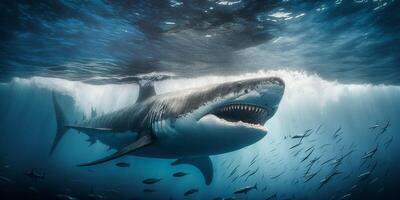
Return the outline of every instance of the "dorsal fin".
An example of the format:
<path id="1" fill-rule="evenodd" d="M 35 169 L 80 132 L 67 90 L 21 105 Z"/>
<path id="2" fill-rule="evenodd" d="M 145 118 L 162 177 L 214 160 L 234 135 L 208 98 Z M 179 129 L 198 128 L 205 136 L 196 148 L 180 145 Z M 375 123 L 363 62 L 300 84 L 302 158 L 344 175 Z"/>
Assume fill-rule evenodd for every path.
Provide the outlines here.
<path id="1" fill-rule="evenodd" d="M 97 113 L 95 109 L 92 107 L 91 110 L 91 118 L 93 118 L 97 117 Z"/>
<path id="2" fill-rule="evenodd" d="M 148 82 L 142 83 L 139 84 L 139 93 L 138 97 L 137 102 L 141 102 L 155 95 L 157 95 L 156 94 L 153 82 L 149 81 Z"/>

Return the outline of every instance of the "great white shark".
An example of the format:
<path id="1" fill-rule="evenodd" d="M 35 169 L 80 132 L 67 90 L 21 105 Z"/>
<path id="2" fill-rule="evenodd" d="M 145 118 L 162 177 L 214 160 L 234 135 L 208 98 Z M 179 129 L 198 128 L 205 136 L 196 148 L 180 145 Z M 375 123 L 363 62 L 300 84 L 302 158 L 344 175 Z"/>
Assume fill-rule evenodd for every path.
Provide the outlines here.
<path id="1" fill-rule="evenodd" d="M 115 153 L 100 159 L 78 165 L 79 166 L 89 166 L 103 163 L 127 155 L 172 159 L 177 159 L 171 165 L 186 164 L 192 164 L 201 171 L 208 186 L 211 182 L 213 177 L 213 167 L 209 156 L 226 153 L 237 150 L 257 142 L 267 134 L 267 130 L 264 125 L 276 112 L 281 99 L 284 93 L 285 85 L 282 79 L 275 77 L 249 79 L 210 85 L 207 86 L 162 94 L 156 94 L 153 84 L 147 84 L 140 88 L 138 100 L 134 104 L 113 112 L 83 120 L 74 124 L 69 123 L 53 91 L 53 99 L 57 125 L 56 135 L 51 150 L 51 154 L 63 136 L 70 129 L 74 129 L 100 141 L 116 151 Z"/>

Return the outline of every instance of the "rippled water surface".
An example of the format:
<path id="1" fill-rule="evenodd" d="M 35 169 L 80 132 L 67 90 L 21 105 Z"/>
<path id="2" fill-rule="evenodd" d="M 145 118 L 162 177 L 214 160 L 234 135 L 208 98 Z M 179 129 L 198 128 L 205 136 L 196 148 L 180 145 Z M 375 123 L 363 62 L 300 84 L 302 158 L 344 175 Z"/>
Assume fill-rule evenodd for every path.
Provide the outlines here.
<path id="1" fill-rule="evenodd" d="M 195 77 L 199 75 L 222 74 L 237 74 L 259 70 L 279 69 L 283 68 L 301 70 L 319 74 L 328 80 L 338 80 L 348 83 L 380 83 L 399 84 L 400 39 L 398 33 L 400 29 L 399 2 L 394 0 L 326 1 L 234 1 L 211 0 L 207 1 L 172 1 L 88 1 L 84 2 L 66 1 L 42 1 L 38 2 L 8 1 L 1 3 L 0 52 L 1 80 L 6 81 L 13 77 L 48 76 L 95 82 L 135 82 L 138 75 L 154 72 L 167 77 L 172 76 Z"/>

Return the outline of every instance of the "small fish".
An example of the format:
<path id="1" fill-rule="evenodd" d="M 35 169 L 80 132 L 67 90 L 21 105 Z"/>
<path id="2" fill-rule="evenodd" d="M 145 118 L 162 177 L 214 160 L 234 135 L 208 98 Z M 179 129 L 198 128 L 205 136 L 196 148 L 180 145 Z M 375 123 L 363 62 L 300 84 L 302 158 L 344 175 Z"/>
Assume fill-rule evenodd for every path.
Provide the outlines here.
<path id="1" fill-rule="evenodd" d="M 231 183 L 235 182 L 239 177 L 240 176 L 236 176 L 236 177 L 232 179 Z"/>
<path id="2" fill-rule="evenodd" d="M 89 200 L 95 200 L 104 199 L 104 196 L 103 196 L 99 194 L 95 193 L 93 188 L 91 188 L 90 192 L 87 196 Z"/>
<path id="3" fill-rule="evenodd" d="M 317 141 L 319 140 L 316 139 L 312 139 L 308 142 L 313 143 Z"/>
<path id="4" fill-rule="evenodd" d="M 292 149 L 301 145 L 302 143 L 301 144 L 300 142 L 296 144 L 289 148 L 290 149 Z"/>
<path id="5" fill-rule="evenodd" d="M 249 167 L 251 167 L 256 161 L 258 157 L 258 153 L 251 161 Z"/>
<path id="6" fill-rule="evenodd" d="M 298 138 L 302 139 L 311 135 L 311 133 L 312 129 L 309 129 L 305 131 L 304 134 L 301 134 L 290 137 L 293 139 L 297 139 Z"/>
<path id="7" fill-rule="evenodd" d="M 335 176 L 341 173 L 336 171 L 332 173 L 320 181 L 320 185 L 318 189 L 319 189 L 327 183 Z"/>
<path id="8" fill-rule="evenodd" d="M 0 181 L 7 182 L 8 183 L 12 182 L 11 179 L 8 178 L 3 176 L 0 176 Z"/>
<path id="9" fill-rule="evenodd" d="M 317 172 L 309 175 L 307 175 L 307 177 L 304 181 L 304 183 L 308 182 L 310 180 L 318 174 Z"/>
<path id="10" fill-rule="evenodd" d="M 344 132 L 341 132 L 342 128 L 340 127 L 335 131 L 333 136 L 335 137 L 333 138 L 336 138 L 342 134 Z"/>
<path id="11" fill-rule="evenodd" d="M 353 152 L 353 150 L 343 156 L 337 159 L 334 159 L 332 163 L 330 164 L 334 165 L 335 169 L 336 168 L 340 165 L 341 165 L 343 160 Z"/>
<path id="12" fill-rule="evenodd" d="M 115 164 L 115 165 L 119 167 L 124 168 L 130 167 L 130 163 L 124 162 L 119 162 Z"/>
<path id="13" fill-rule="evenodd" d="M 374 130 L 379 127 L 379 123 L 378 125 L 377 123 L 369 127 L 370 130 Z"/>
<path id="14" fill-rule="evenodd" d="M 34 180 L 45 179 L 45 175 L 44 173 L 42 174 L 37 173 L 32 170 L 30 171 L 24 173 L 24 174 Z"/>
<path id="15" fill-rule="evenodd" d="M 322 155 L 318 157 L 316 157 L 310 161 L 309 165 L 307 166 L 311 166 L 319 160 L 322 156 Z"/>
<path id="16" fill-rule="evenodd" d="M 378 149 L 378 146 L 376 146 L 375 149 L 372 150 L 364 154 L 364 157 L 363 155 L 362 159 L 371 158 L 374 156 Z"/>
<path id="17" fill-rule="evenodd" d="M 187 191 L 184 193 L 184 196 L 188 196 L 193 194 L 199 191 L 198 189 L 191 189 Z"/>
<path id="18" fill-rule="evenodd" d="M 143 179 L 142 183 L 147 184 L 154 184 L 162 180 L 162 179 L 149 178 L 144 180 Z"/>
<path id="19" fill-rule="evenodd" d="M 364 180 L 368 178 L 371 174 L 371 173 L 372 172 L 368 171 L 366 172 L 365 172 L 359 175 L 358 178 L 360 178 L 360 180 Z"/>
<path id="20" fill-rule="evenodd" d="M 384 143 L 385 147 L 386 150 L 392 142 L 393 140 L 393 135 L 389 140 Z"/>
<path id="21" fill-rule="evenodd" d="M 376 177 L 368 183 L 371 185 L 377 182 L 379 179 L 380 178 Z"/>
<path id="22" fill-rule="evenodd" d="M 381 135 L 386 132 L 388 128 L 391 124 L 390 125 L 390 120 L 388 120 L 386 124 L 381 130 L 382 131 L 377 134 L 380 135 Z"/>
<path id="23" fill-rule="evenodd" d="M 370 170 L 371 172 L 372 173 L 375 169 L 377 166 L 378 161 L 375 161 L 374 165 L 372 166 Z"/>
<path id="24" fill-rule="evenodd" d="M 325 147 L 331 145 L 329 144 L 324 144 L 320 146 L 319 149 L 321 149 Z"/>
<path id="25" fill-rule="evenodd" d="M 315 132 L 317 135 L 322 127 L 322 124 L 320 124 L 316 130 Z"/>
<path id="26" fill-rule="evenodd" d="M 147 188 L 143 190 L 143 192 L 148 193 L 152 193 L 156 191 L 157 190 L 151 189 L 147 189 Z"/>
<path id="27" fill-rule="evenodd" d="M 235 174 L 237 170 L 239 167 L 239 165 L 237 166 L 233 169 L 228 177 L 229 178 L 234 174 Z"/>
<path id="28" fill-rule="evenodd" d="M 321 167 L 319 170 L 314 173 L 307 175 L 304 176 L 305 180 L 304 183 L 308 182 L 309 181 L 317 175 L 322 169 Z"/>
<path id="29" fill-rule="evenodd" d="M 242 177 L 248 174 L 248 172 L 249 174 L 251 170 L 248 170 L 241 175 L 239 176 Z"/>
<path id="30" fill-rule="evenodd" d="M 270 200 L 278 198 L 277 197 L 277 193 L 274 194 L 266 198 L 265 200 Z"/>
<path id="31" fill-rule="evenodd" d="M 309 154 L 305 156 L 301 161 L 302 162 L 309 158 L 309 156 L 313 153 L 314 149 L 309 152 L 311 153 L 307 153 Z"/>
<path id="32" fill-rule="evenodd" d="M 77 198 L 70 196 L 66 194 L 57 194 L 56 197 L 56 199 L 61 200 L 77 200 Z"/>
<path id="33" fill-rule="evenodd" d="M 330 162 L 336 159 L 334 158 L 330 158 L 332 159 L 329 159 L 322 163 L 321 166 Z"/>
<path id="34" fill-rule="evenodd" d="M 188 175 L 187 173 L 183 172 L 177 172 L 172 175 L 175 177 L 182 177 Z"/>
<path id="35" fill-rule="evenodd" d="M 297 157 L 297 155 L 304 149 L 302 148 L 300 149 L 292 156 Z"/>
<path id="36" fill-rule="evenodd" d="M 344 195 L 340 198 L 342 200 L 351 198 L 351 194 L 349 193 Z"/>
<path id="37" fill-rule="evenodd" d="M 231 168 L 229 167 L 233 164 L 234 160 L 232 160 L 228 165 L 226 168 L 229 169 L 227 168 Z"/>
<path id="38" fill-rule="evenodd" d="M 302 134 L 298 135 L 295 135 L 290 138 L 295 139 L 306 137 Z"/>
<path id="39" fill-rule="evenodd" d="M 308 165 L 308 168 L 304 174 L 304 176 L 308 175 L 308 174 L 310 171 L 313 165 L 313 163 L 310 163 L 309 167 Z"/>
<path id="40" fill-rule="evenodd" d="M 345 158 L 350 155 L 354 152 L 357 151 L 353 149 L 351 150 L 343 156 L 341 157 L 344 158 Z"/>
<path id="41" fill-rule="evenodd" d="M 275 179 L 279 177 L 283 174 L 284 174 L 284 171 L 281 172 L 281 173 L 275 176 L 271 177 L 271 179 Z"/>
<path id="42" fill-rule="evenodd" d="M 234 194 L 246 194 L 250 191 L 254 189 L 257 189 L 257 184 L 253 185 L 255 186 L 247 186 L 239 189 L 234 192 Z"/>
<path id="43" fill-rule="evenodd" d="M 309 148 L 304 151 L 307 152 L 315 148 L 313 147 L 315 146 L 313 146 L 309 147 Z"/>
<path id="44" fill-rule="evenodd" d="M 246 177 L 245 181 L 249 180 L 247 179 L 254 175 L 258 172 L 259 168 L 256 169 L 256 170 L 251 173 Z"/>

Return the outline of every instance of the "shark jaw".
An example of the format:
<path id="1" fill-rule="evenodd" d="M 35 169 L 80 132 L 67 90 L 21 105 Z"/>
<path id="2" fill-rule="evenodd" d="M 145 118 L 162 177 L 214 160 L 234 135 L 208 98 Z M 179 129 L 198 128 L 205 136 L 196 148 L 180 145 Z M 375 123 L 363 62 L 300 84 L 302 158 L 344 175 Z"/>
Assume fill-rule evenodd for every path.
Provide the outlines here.
<path id="1" fill-rule="evenodd" d="M 264 125 L 268 119 L 269 114 L 271 109 L 254 104 L 240 103 L 242 104 L 229 104 L 218 108 L 214 110 L 210 113 L 218 118 L 227 124 L 248 128 L 253 128 L 267 131 Z"/>
<path id="2" fill-rule="evenodd" d="M 228 128 L 236 128 L 237 130 L 244 131 L 250 131 L 260 133 L 265 135 L 268 133 L 268 129 L 264 126 L 261 124 L 256 124 L 240 121 L 229 121 L 219 117 L 213 114 L 208 114 L 199 120 L 199 123 L 212 121 L 212 123 L 222 125 L 220 126 L 225 126 Z"/>

